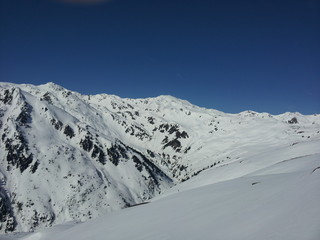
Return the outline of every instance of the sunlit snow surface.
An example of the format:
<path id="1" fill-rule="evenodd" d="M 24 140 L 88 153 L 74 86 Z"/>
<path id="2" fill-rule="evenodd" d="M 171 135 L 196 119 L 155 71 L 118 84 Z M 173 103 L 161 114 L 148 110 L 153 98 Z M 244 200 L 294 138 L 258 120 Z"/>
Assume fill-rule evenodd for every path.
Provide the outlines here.
<path id="1" fill-rule="evenodd" d="M 320 209 L 319 205 L 320 195 L 320 150 L 315 147 L 320 145 L 320 141 L 315 141 L 273 150 L 260 154 L 213 169 L 207 170 L 193 179 L 176 186 L 147 204 L 134 207 L 111 213 L 102 217 L 80 224 L 60 226 L 30 234 L 18 239 L 31 240 L 71 240 L 132 239 L 140 240 L 189 239 L 228 239 L 265 240 L 269 239 L 308 240 L 320 240 Z"/>
<path id="2" fill-rule="evenodd" d="M 23 173 L 16 166 L 8 164 L 5 144 L 0 145 L 0 174 L 1 186 L 10 201 L 17 224 L 16 232 L 36 230 L 32 233 L 14 233 L 0 236 L 0 240 L 15 239 L 25 240 L 132 239 L 255 239 L 320 240 L 320 114 L 305 116 L 298 113 L 286 113 L 278 115 L 248 111 L 237 114 L 230 114 L 195 106 L 185 101 L 168 96 L 145 99 L 126 99 L 104 94 L 89 96 L 70 91 L 52 83 L 39 86 L 0 83 L 0 94 L 8 89 L 14 93 L 11 102 L 3 101 L 0 106 L 1 134 L 6 133 L 6 138 L 11 139 L 20 131 L 28 144 L 29 151 L 34 157 L 32 162 Z M 86 151 L 81 144 L 89 134 L 106 154 L 118 140 L 130 148 L 125 149 L 129 159 L 122 159 L 116 166 L 108 156 L 102 164 L 92 154 L 94 150 Z M 157 174 L 139 170 L 132 160 L 134 155 L 143 161 L 145 155 L 159 170 Z M 30 114 L 32 121 L 19 125 L 17 121 L 26 103 L 31 106 Z M 53 223 L 45 220 L 34 227 L 33 218 L 35 211 L 42 216 L 56 216 Z M 75 136 L 71 138 L 63 132 L 66 126 L 73 127 Z M 160 184 L 150 186 L 146 180 L 153 174 Z M 145 201 L 150 203 L 121 210 L 128 202 L 133 205 Z M 166 144 L 178 139 L 181 145 L 176 149 Z M 63 128 L 51 123 L 53 119 L 61 121 Z M 39 168 L 33 173 L 32 169 L 39 160 Z M 22 211 L 17 207 L 18 202 L 24 203 Z M 298 123 L 289 123 L 295 117 Z M 84 221 L 81 224 L 68 221 Z M 181 137 L 185 131 L 188 137 Z M 86 222 L 91 216 L 95 219 Z M 51 225 L 56 225 L 51 228 L 43 228 Z"/>

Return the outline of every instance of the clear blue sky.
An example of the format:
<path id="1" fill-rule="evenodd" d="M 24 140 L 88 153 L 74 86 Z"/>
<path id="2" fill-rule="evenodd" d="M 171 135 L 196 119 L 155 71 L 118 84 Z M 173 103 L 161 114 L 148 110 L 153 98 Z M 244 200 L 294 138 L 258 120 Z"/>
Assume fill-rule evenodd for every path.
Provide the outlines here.
<path id="1" fill-rule="evenodd" d="M 0 81 L 19 83 L 41 84 L 51 81 L 70 89 L 84 94 L 107 93 L 131 98 L 150 97 L 167 94 L 187 100 L 197 105 L 233 113 L 245 110 L 265 111 L 276 114 L 288 111 L 296 111 L 306 114 L 320 113 L 320 0 L 314 0 L 177 0 L 129 0 L 95 1 L 95 3 L 83 3 L 79 0 L 12 0 L 0 0 Z"/>

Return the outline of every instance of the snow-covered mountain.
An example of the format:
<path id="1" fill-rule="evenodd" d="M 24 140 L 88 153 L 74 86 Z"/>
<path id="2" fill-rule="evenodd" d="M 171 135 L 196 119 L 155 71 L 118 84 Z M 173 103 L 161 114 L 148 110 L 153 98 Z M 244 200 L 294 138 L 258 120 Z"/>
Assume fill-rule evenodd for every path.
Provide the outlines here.
<path id="1" fill-rule="evenodd" d="M 320 180 L 320 140 L 313 140 L 283 147 L 272 147 L 266 152 L 218 167 L 208 169 L 188 181 L 178 184 L 147 203 L 142 205 L 107 214 L 80 224 L 68 223 L 30 233 L 22 233 L 3 236 L 3 240 L 85 240 L 89 239 L 94 240 L 108 239 L 115 240 L 139 240 L 143 239 L 162 240 L 180 239 L 189 240 L 199 239 L 208 240 L 217 239 L 240 240 L 318 240 L 320 236 L 320 210 L 319 206 L 320 194 L 319 188 Z"/>
<path id="2" fill-rule="evenodd" d="M 142 203 L 182 181 L 192 182 L 199 173 L 210 168 L 221 179 L 233 178 L 237 171 L 237 166 L 258 155 L 279 149 L 289 148 L 301 144 L 312 144 L 314 150 L 320 138 L 320 115 L 305 116 L 298 113 L 286 113 L 276 116 L 248 111 L 237 114 L 228 114 L 215 110 L 201 108 L 179 99 L 169 96 L 144 99 L 123 99 L 116 96 L 103 94 L 95 95 L 82 95 L 52 83 L 38 86 L 0 83 L 0 232 L 26 231 L 74 220 L 79 221 L 87 220 L 111 211 Z M 230 165 L 234 166 L 232 174 L 228 175 L 228 171 L 219 174 L 218 170 Z"/>

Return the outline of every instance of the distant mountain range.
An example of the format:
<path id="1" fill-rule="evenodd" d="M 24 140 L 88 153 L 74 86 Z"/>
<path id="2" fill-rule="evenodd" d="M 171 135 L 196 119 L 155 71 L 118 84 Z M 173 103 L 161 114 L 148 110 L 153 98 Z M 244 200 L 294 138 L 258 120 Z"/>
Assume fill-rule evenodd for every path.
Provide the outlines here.
<path id="1" fill-rule="evenodd" d="M 158 195 L 176 184 L 187 180 L 210 168 L 219 168 L 266 151 L 270 148 L 276 149 L 320 139 L 320 114 L 304 116 L 298 113 L 286 113 L 279 115 L 249 111 L 233 114 L 198 107 L 186 101 L 169 96 L 143 99 L 128 99 L 106 94 L 86 95 L 71 91 L 52 83 L 37 86 L 24 84 L 0 83 L 0 233 L 19 231 L 32 231 L 39 228 L 72 221 L 84 221 L 112 211 L 142 203 Z"/>

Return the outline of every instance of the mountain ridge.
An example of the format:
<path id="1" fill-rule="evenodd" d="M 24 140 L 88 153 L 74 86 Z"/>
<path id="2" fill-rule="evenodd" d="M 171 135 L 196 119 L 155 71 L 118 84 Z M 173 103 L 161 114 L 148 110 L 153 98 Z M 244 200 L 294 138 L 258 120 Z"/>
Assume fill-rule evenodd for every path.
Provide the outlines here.
<path id="1" fill-rule="evenodd" d="M 160 96 L 155 98 L 139 99 L 122 98 L 108 94 L 84 95 L 68 90 L 54 83 L 49 83 L 42 85 L 0 83 L 0 131 L 1 135 L 0 204 L 2 210 L 0 232 L 23 231 L 32 231 L 38 228 L 75 220 L 84 221 L 108 212 L 144 202 L 179 182 L 187 180 L 207 169 L 219 167 L 232 162 L 241 160 L 271 147 L 281 147 L 319 139 L 320 114 L 306 116 L 298 113 L 287 113 L 276 115 L 246 111 L 236 114 L 228 114 L 216 110 L 201 108 L 171 96 Z"/>

